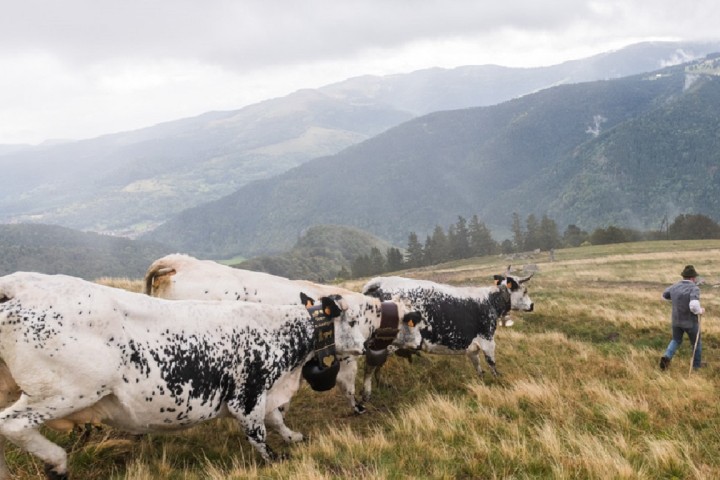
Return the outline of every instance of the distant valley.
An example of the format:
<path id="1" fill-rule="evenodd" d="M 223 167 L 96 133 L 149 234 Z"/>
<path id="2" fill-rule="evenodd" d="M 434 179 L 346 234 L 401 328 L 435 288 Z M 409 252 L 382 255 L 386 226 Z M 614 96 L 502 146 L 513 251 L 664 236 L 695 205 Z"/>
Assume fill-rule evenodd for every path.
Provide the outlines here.
<path id="1" fill-rule="evenodd" d="M 149 231 L 186 209 L 219 199 L 254 181 L 274 177 L 315 158 L 333 155 L 415 117 L 438 111 L 493 105 L 556 85 L 621 77 L 692 59 L 720 49 L 720 43 L 641 43 L 618 51 L 548 67 L 534 68 L 508 68 L 490 65 L 428 70 L 384 77 L 363 76 L 314 90 L 301 90 L 285 97 L 268 100 L 236 111 L 212 112 L 130 132 L 117 133 L 82 141 L 43 144 L 35 147 L 15 145 L 0 146 L 0 165 L 6 178 L 12 178 L 0 192 L 0 223 L 20 222 L 51 223 L 73 228 L 133 237 Z"/>

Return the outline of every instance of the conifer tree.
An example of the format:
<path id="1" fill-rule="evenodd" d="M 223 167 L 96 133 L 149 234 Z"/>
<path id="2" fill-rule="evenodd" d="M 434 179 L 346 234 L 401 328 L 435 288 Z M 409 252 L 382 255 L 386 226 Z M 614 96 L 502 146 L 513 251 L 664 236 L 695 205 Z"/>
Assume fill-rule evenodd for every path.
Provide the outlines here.
<path id="1" fill-rule="evenodd" d="M 561 244 L 558 228 L 556 222 L 548 217 L 548 216 L 544 214 L 540 222 L 538 237 L 538 248 L 547 251 L 559 247 Z"/>
<path id="2" fill-rule="evenodd" d="M 438 224 L 434 229 L 431 239 L 430 237 L 429 252 L 426 247 L 426 258 L 431 259 L 432 263 L 425 263 L 428 264 L 436 264 L 444 262 L 449 259 L 449 248 L 447 236 L 442 228 Z"/>
<path id="3" fill-rule="evenodd" d="M 525 243 L 525 233 L 524 233 L 519 214 L 517 212 L 513 212 L 512 217 L 511 229 L 512 235 L 512 244 L 515 251 L 517 252 L 521 251 L 524 247 Z"/>
<path id="4" fill-rule="evenodd" d="M 372 247 L 369 255 L 370 271 L 370 275 L 374 275 L 379 274 L 386 271 L 386 264 L 385 259 L 381 251 L 376 247 Z"/>
<path id="5" fill-rule="evenodd" d="M 422 266 L 424 253 L 423 251 L 423 247 L 418 240 L 417 234 L 414 232 L 409 233 L 406 262 L 407 266 L 411 268 L 414 268 Z"/>
<path id="6" fill-rule="evenodd" d="M 399 249 L 395 247 L 388 248 L 386 253 L 387 263 L 387 271 L 397 271 L 403 269 L 404 265 L 403 259 L 403 255 Z"/>
<path id="7" fill-rule="evenodd" d="M 540 248 L 539 241 L 539 225 L 537 219 L 534 214 L 529 214 L 526 220 L 526 226 L 524 242 L 524 250 L 529 251 L 534 250 Z"/>
<path id="8" fill-rule="evenodd" d="M 473 215 L 468 226 L 468 234 L 470 254 L 472 256 L 480 256 L 489 255 L 497 253 L 499 247 L 496 241 L 494 240 L 490 231 L 485 224 L 479 221 L 477 215 Z"/>
<path id="9" fill-rule="evenodd" d="M 449 259 L 462 259 L 471 257 L 471 253 L 467 223 L 466 219 L 462 216 L 458 216 L 458 220 L 456 224 L 450 228 L 448 233 L 449 251 Z"/>

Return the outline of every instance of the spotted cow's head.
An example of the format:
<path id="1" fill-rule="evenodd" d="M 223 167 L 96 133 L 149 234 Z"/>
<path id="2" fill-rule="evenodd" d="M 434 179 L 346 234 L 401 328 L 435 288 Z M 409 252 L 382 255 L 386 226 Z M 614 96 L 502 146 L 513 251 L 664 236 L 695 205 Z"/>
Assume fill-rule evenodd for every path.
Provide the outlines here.
<path id="1" fill-rule="evenodd" d="M 534 310 L 534 304 L 528 294 L 527 286 L 523 285 L 532 278 L 533 274 L 528 275 L 530 276 L 520 278 L 511 276 L 494 275 L 495 285 L 505 285 L 510 293 L 511 307 L 514 310 L 527 311 L 529 312 Z"/>
<path id="2" fill-rule="evenodd" d="M 399 322 L 398 323 L 398 332 L 392 344 L 397 348 L 405 350 L 419 350 L 422 345 L 422 341 L 421 328 L 423 320 L 420 312 L 414 310 L 408 302 L 401 299 L 400 296 L 394 296 L 391 300 L 398 305 Z"/>
<path id="3" fill-rule="evenodd" d="M 358 321 L 351 318 L 346 312 L 349 308 L 347 302 L 339 295 L 330 295 L 321 299 L 322 304 L 322 308 L 326 316 L 333 319 L 335 336 L 335 346 L 336 352 L 340 355 L 360 355 L 364 354 L 365 348 L 364 343 L 366 339 L 362 334 L 362 330 Z M 315 304 L 315 300 L 301 292 L 301 301 L 308 308 Z"/>

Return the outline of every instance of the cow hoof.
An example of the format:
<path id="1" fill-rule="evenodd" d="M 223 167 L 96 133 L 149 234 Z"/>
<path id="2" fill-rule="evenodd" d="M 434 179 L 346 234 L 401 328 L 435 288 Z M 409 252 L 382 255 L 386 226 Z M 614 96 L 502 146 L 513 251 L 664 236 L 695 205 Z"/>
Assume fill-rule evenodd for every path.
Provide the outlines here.
<path id="1" fill-rule="evenodd" d="M 261 454 L 263 461 L 267 464 L 271 464 L 278 461 L 282 460 L 282 455 L 280 455 L 275 452 L 269 448 L 266 448 L 266 450 L 265 454 Z"/>
<path id="2" fill-rule="evenodd" d="M 365 408 L 364 405 L 360 404 L 356 404 L 354 408 L 354 410 L 355 414 L 360 415 L 361 415 L 367 412 L 366 406 Z"/>
<path id="3" fill-rule="evenodd" d="M 304 441 L 305 439 L 304 435 L 300 433 L 296 432 L 295 432 L 291 434 L 285 439 L 287 443 L 299 443 Z"/>
<path id="4" fill-rule="evenodd" d="M 369 394 L 364 394 L 363 393 L 362 398 L 363 403 L 366 403 L 370 401 L 371 395 Z"/>
<path id="5" fill-rule="evenodd" d="M 68 476 L 67 473 L 59 473 L 55 471 L 53 466 L 49 464 L 45 464 L 44 469 L 45 475 L 48 480 L 68 480 Z"/>

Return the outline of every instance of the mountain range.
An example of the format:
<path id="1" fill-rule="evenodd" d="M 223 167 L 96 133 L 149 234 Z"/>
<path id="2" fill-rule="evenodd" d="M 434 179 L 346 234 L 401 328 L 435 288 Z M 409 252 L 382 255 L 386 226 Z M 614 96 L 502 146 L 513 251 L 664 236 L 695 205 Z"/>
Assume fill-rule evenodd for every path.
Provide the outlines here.
<path id="1" fill-rule="evenodd" d="M 587 230 L 611 224 L 639 228 L 657 228 L 665 216 L 677 213 L 701 213 L 717 219 L 720 194 L 720 108 L 720 58 L 709 58 L 636 76 L 553 87 L 496 105 L 432 113 L 409 121 L 332 156 L 315 159 L 270 179 L 256 181 L 221 199 L 187 210 L 143 237 L 203 256 L 257 255 L 291 248 L 291 240 L 311 224 L 330 223 L 354 226 L 401 245 L 412 230 L 422 236 L 435 226 L 452 224 L 460 214 L 468 218 L 474 214 L 492 226 L 509 225 L 512 213 L 548 215 L 562 225 L 574 224 Z"/>
<path id="2" fill-rule="evenodd" d="M 79 229 L 134 237 L 156 227 L 184 210 L 221 199 L 256 181 L 275 177 L 314 159 L 332 156 L 418 116 L 440 111 L 494 105 L 557 85 L 622 77 L 682 62 L 720 50 L 720 43 L 656 43 L 639 44 L 616 51 L 548 67 L 528 68 L 509 68 L 489 65 L 427 70 L 381 77 L 363 76 L 314 90 L 303 90 L 233 111 L 213 112 L 133 131 L 112 134 L 87 140 L 26 146 L 0 146 L 0 164 L 5 178 L 11 179 L 0 192 L 0 223 L 30 222 L 51 223 Z M 232 250 L 214 247 L 207 250 L 216 252 Z M 262 250 L 250 246 L 242 251 L 254 252 Z"/>

